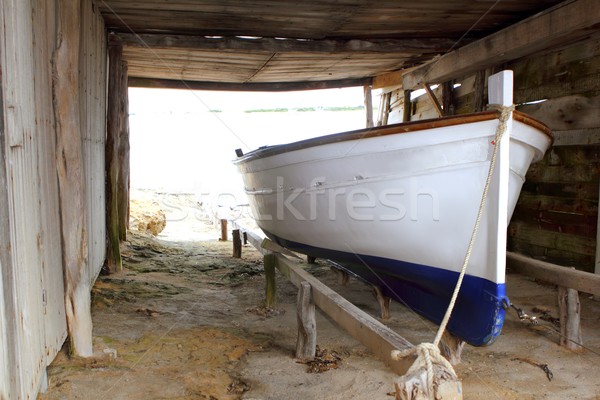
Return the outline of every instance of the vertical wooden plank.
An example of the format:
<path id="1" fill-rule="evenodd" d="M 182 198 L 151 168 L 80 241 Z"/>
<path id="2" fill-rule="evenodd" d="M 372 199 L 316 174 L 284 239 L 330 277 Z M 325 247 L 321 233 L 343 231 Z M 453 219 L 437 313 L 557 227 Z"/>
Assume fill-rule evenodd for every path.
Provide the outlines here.
<path id="1" fill-rule="evenodd" d="M 484 110 L 485 106 L 485 70 L 480 70 L 476 73 L 473 90 L 474 94 L 473 99 L 472 112 L 479 112 Z"/>
<path id="2" fill-rule="evenodd" d="M 454 81 L 448 81 L 443 83 L 442 88 L 442 106 L 445 117 L 446 116 L 454 115 L 455 110 L 454 101 Z"/>
<path id="3" fill-rule="evenodd" d="M 53 60 L 54 94 L 54 105 L 57 130 L 57 157 L 59 190 L 60 196 L 63 259 L 65 279 L 65 303 L 67 322 L 72 353 L 88 358 L 93 354 L 92 343 L 92 330 L 90 288 L 87 264 L 87 237 L 85 221 L 86 212 L 83 155 L 81 140 L 82 134 L 79 104 L 79 60 L 81 19 L 81 3 L 67 0 L 58 0 L 58 41 Z"/>
<path id="4" fill-rule="evenodd" d="M 4 210 L 2 249 L 3 298 L 6 327 L 5 332 L 10 361 L 7 390 L 14 398 L 32 396 L 37 392 L 40 378 L 45 365 L 45 339 L 42 258 L 39 240 L 41 236 L 40 185 L 38 150 L 40 139 L 36 124 L 36 98 L 39 94 L 35 92 L 34 81 L 35 74 L 33 48 L 33 4 L 31 0 L 5 0 L 0 3 L 1 14 L 0 68 L 2 72 L 3 114 L 4 126 L 2 130 L 4 163 L 2 171 L 5 175 L 7 186 L 1 206 Z"/>
<path id="5" fill-rule="evenodd" d="M 60 225 L 60 211 L 56 157 L 56 135 L 52 95 L 52 57 L 56 44 L 56 0 L 34 0 L 33 13 L 34 61 L 35 75 L 34 79 L 37 129 L 40 141 L 37 155 L 39 163 L 40 187 L 41 234 L 39 241 L 41 245 L 44 294 L 45 353 L 49 364 L 61 348 L 67 335 L 67 329 L 65 313 L 64 280 Z"/>
<path id="6" fill-rule="evenodd" d="M 106 185 L 106 215 L 107 237 L 106 266 L 107 272 L 112 273 L 122 270 L 120 251 L 118 205 L 118 177 L 119 173 L 118 156 L 119 135 L 121 131 L 121 109 L 120 105 L 121 97 L 122 49 L 121 44 L 111 43 L 108 50 L 109 56 L 109 76 L 107 122 L 107 130 L 105 150 Z"/>
<path id="7" fill-rule="evenodd" d="M 297 315 L 298 333 L 296 347 L 296 359 L 304 361 L 313 360 L 316 354 L 317 336 L 315 313 L 315 305 L 312 300 L 311 285 L 307 282 L 301 282 L 298 288 L 297 303 Z"/>
<path id="8" fill-rule="evenodd" d="M 129 200 L 130 172 L 130 153 L 128 109 L 129 111 L 128 92 L 128 66 L 126 61 L 122 61 L 121 82 L 120 92 L 121 102 L 121 130 L 119 138 L 118 151 L 118 162 L 119 168 L 117 200 L 118 204 L 119 232 L 119 240 L 126 240 L 126 234 L 129 224 Z"/>
<path id="9" fill-rule="evenodd" d="M 404 90 L 404 105 L 402 122 L 407 122 L 411 120 L 412 110 L 411 95 L 411 91 L 409 90 Z"/>
<path id="10" fill-rule="evenodd" d="M 373 119 L 372 93 L 371 89 L 371 85 L 365 85 L 364 88 L 364 100 L 366 116 L 366 128 L 370 128 L 374 126 Z"/>
<path id="11" fill-rule="evenodd" d="M 221 235 L 220 240 L 223 241 L 227 241 L 228 239 L 228 231 L 227 227 L 228 223 L 227 219 L 221 219 L 220 221 Z"/>

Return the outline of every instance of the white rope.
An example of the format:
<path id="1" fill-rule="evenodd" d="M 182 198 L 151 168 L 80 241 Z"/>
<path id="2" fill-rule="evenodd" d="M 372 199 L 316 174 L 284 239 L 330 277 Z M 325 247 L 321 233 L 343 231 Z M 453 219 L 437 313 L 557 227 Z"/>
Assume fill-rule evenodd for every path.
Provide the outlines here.
<path id="1" fill-rule="evenodd" d="M 427 370 L 428 390 L 431 399 L 435 398 L 433 383 L 433 362 L 443 365 L 456 379 L 456 374 L 451 364 L 441 355 L 438 347 L 453 311 L 471 255 L 479 228 L 487 198 L 491 182 L 502 137 L 506 131 L 508 122 L 515 107 L 514 105 L 508 106 L 493 105 L 489 107 L 495 109 L 500 112 L 498 125 L 493 143 L 494 147 L 486 180 L 477 216 L 470 240 L 456 285 L 446 312 L 437 332 L 435 339 L 432 343 L 422 343 L 415 347 L 402 352 L 397 350 L 392 351 L 391 358 L 397 360 L 416 353 L 417 358 L 407 373 L 408 374 L 425 366 Z"/>

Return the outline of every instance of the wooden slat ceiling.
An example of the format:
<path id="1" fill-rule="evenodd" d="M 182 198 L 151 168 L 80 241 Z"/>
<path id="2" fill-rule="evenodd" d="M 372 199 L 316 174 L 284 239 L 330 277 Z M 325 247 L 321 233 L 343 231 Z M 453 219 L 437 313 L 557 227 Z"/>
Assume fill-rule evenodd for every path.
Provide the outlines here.
<path id="1" fill-rule="evenodd" d="M 114 32 L 124 45 L 124 56 L 129 64 L 129 72 L 132 77 L 241 84 L 349 80 L 371 77 L 419 64 L 447 51 L 488 35 L 560 3 L 561 0 L 423 0 L 414 1 L 398 0 L 293 0 L 95 0 L 110 32 Z"/>

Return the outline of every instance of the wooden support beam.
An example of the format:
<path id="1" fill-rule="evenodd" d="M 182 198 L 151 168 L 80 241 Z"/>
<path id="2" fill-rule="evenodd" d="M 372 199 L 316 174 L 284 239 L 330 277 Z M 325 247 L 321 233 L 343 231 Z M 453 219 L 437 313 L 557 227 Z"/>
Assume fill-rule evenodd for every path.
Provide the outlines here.
<path id="1" fill-rule="evenodd" d="M 220 240 L 223 241 L 227 241 L 228 239 L 228 227 L 227 229 L 228 221 L 225 219 L 221 219 L 220 222 L 221 233 Z"/>
<path id="2" fill-rule="evenodd" d="M 558 286 L 558 299 L 559 313 L 561 328 L 561 335 L 559 341 L 560 345 L 565 347 L 573 351 L 582 351 L 582 336 L 580 324 L 580 304 L 578 291 L 574 289 Z"/>
<path id="3" fill-rule="evenodd" d="M 265 272 L 266 284 L 266 297 L 265 306 L 268 308 L 274 308 L 277 302 L 276 289 L 276 284 L 275 269 L 277 265 L 277 259 L 275 253 L 268 253 L 264 255 L 263 260 Z"/>
<path id="4" fill-rule="evenodd" d="M 248 244 L 248 237 L 247 232 L 243 232 L 243 243 L 244 245 Z"/>
<path id="5" fill-rule="evenodd" d="M 122 241 L 126 240 L 126 234 L 129 227 L 129 208 L 130 198 L 129 194 L 130 188 L 130 153 L 129 130 L 129 122 L 128 113 L 129 109 L 128 90 L 128 66 L 126 61 L 122 61 L 122 68 L 120 80 L 120 131 L 118 143 L 118 184 L 117 195 L 119 226 L 119 239 Z"/>
<path id="6" fill-rule="evenodd" d="M 382 89 L 386 90 L 391 89 L 402 87 L 403 75 L 409 71 L 407 70 L 400 70 L 396 71 L 393 71 L 386 74 L 380 75 L 373 77 L 372 88 L 375 89 Z"/>
<path id="7" fill-rule="evenodd" d="M 408 39 L 386 39 L 362 40 L 352 39 L 348 40 L 340 39 L 308 40 L 264 38 L 248 39 L 237 37 L 230 37 L 210 38 L 194 35 L 141 34 L 119 33 L 118 36 L 124 46 L 151 48 L 170 48 L 196 50 L 230 50 L 271 53 L 286 52 L 337 53 L 392 53 L 399 52 L 405 54 L 421 55 L 425 52 L 435 53 L 444 51 L 453 45 L 454 41 L 444 38 Z"/>
<path id="8" fill-rule="evenodd" d="M 232 257 L 235 258 L 241 258 L 242 250 L 242 242 L 239 229 L 233 229 L 232 231 L 233 253 Z"/>
<path id="9" fill-rule="evenodd" d="M 237 82 L 205 82 L 185 80 L 176 80 L 134 77 L 130 76 L 128 82 L 130 87 L 157 88 L 192 90 L 206 90 L 229 91 L 265 91 L 269 92 L 292 91 L 315 90 L 328 89 L 363 86 L 371 83 L 371 78 L 356 78 L 326 81 L 309 81 L 287 82 L 264 82 L 260 83 L 254 82 L 243 83 Z"/>
<path id="10" fill-rule="evenodd" d="M 432 102 L 437 112 L 439 117 L 445 116 L 444 115 L 444 111 L 439 101 L 436 96 L 433 92 L 429 84 L 425 83 L 423 86 Z"/>
<path id="11" fill-rule="evenodd" d="M 404 374 L 414 361 L 415 357 L 409 357 L 399 360 L 392 360 L 391 355 L 392 350 L 406 350 L 412 348 L 412 344 L 384 325 L 363 311 L 358 308 L 304 270 L 297 261 L 291 260 L 280 254 L 271 254 L 276 261 L 276 265 L 280 272 L 290 280 L 298 288 L 302 282 L 308 282 L 312 289 L 312 297 L 315 304 L 319 308 L 352 336 L 372 351 L 375 355 L 386 363 L 395 373 Z"/>
<path id="12" fill-rule="evenodd" d="M 578 291 L 600 296 L 600 276 L 592 273 L 577 270 L 530 258 L 520 254 L 511 252 L 507 252 L 507 264 L 510 269 L 516 272 L 532 277 L 541 281 L 560 286 L 571 288 Z"/>
<path id="13" fill-rule="evenodd" d="M 90 277 L 87 262 L 87 238 L 85 218 L 86 214 L 84 171 L 82 141 L 82 130 L 80 116 L 79 83 L 80 17 L 80 2 L 76 1 L 58 0 L 58 13 L 57 45 L 53 58 L 53 97 L 57 136 L 56 143 L 57 169 L 58 176 L 61 225 L 62 249 L 65 287 L 65 306 L 70 345 L 70 350 L 73 354 L 84 357 L 93 356 L 92 338 L 91 297 Z"/>
<path id="14" fill-rule="evenodd" d="M 107 133 L 105 147 L 106 191 L 106 218 L 107 246 L 105 272 L 112 273 L 123 270 L 120 252 L 119 227 L 118 186 L 119 168 L 119 137 L 121 133 L 122 118 L 121 113 L 121 99 L 122 93 L 121 89 L 122 59 L 122 47 L 117 44 L 113 44 L 108 47 L 109 64 L 107 123 Z"/>
<path id="15" fill-rule="evenodd" d="M 308 282 L 301 282 L 298 288 L 297 303 L 297 312 L 298 334 L 296 348 L 296 359 L 303 361 L 309 361 L 314 359 L 316 353 L 317 335 L 315 313 L 315 303 L 312 301 L 311 286 Z"/>
<path id="16" fill-rule="evenodd" d="M 373 117 L 372 95 L 371 86 L 369 85 L 364 85 L 363 90 L 364 88 L 364 101 L 366 117 L 366 128 L 370 128 L 374 126 Z"/>
<path id="17" fill-rule="evenodd" d="M 425 83 L 440 83 L 454 78 L 458 78 L 484 68 L 496 65 L 529 55 L 583 37 L 597 31 L 600 18 L 600 10 L 597 0 L 568 0 L 545 12 L 533 16 L 500 31 L 444 55 L 407 73 L 403 77 L 403 88 L 408 89 L 414 89 Z"/>
<path id="18" fill-rule="evenodd" d="M 390 318 L 390 308 L 391 298 L 384 295 L 379 286 L 372 285 L 374 295 L 379 305 L 380 311 L 380 319 L 386 320 Z"/>
<path id="19" fill-rule="evenodd" d="M 404 90 L 404 100 L 403 117 L 402 122 L 407 122 L 411 120 L 412 112 L 411 94 L 411 90 Z"/>
<path id="20" fill-rule="evenodd" d="M 316 257 L 311 256 L 307 256 L 307 263 L 310 264 L 315 264 L 316 261 Z"/>
<path id="21" fill-rule="evenodd" d="M 473 90 L 474 94 L 473 99 L 472 112 L 477 112 L 484 111 L 485 105 L 486 104 L 485 97 L 486 92 L 485 89 L 485 80 L 486 82 L 485 74 L 486 76 L 485 70 L 480 70 L 476 72 L 474 85 Z"/>

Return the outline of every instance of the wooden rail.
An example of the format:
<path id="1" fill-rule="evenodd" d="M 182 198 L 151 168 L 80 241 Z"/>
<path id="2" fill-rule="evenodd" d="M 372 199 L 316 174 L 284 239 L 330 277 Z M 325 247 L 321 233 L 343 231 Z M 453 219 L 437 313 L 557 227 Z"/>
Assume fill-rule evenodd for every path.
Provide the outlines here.
<path id="1" fill-rule="evenodd" d="M 414 357 L 408 357 L 399 361 L 392 360 L 391 351 L 395 349 L 404 350 L 414 347 L 411 343 L 389 328 L 345 299 L 302 268 L 300 261 L 291 259 L 282 254 L 279 250 L 289 252 L 267 238 L 262 237 L 255 232 L 245 229 L 234 222 L 233 228 L 242 230 L 246 235 L 249 243 L 265 256 L 265 265 L 273 265 L 297 287 L 301 287 L 304 281 L 311 286 L 311 297 L 314 304 L 351 335 L 372 351 L 376 356 L 382 360 L 395 372 L 401 375 L 405 374 L 414 361 Z M 267 295 L 273 303 L 273 293 Z M 268 282 L 273 280 L 267 277 Z"/>
<path id="2" fill-rule="evenodd" d="M 600 275 L 585 272 L 533 259 L 517 253 L 507 252 L 507 266 L 514 271 L 534 278 L 558 286 L 558 303 L 561 325 L 559 342 L 563 346 L 576 351 L 582 350 L 582 338 L 580 322 L 580 310 L 579 291 L 592 294 L 600 297 Z"/>

